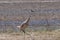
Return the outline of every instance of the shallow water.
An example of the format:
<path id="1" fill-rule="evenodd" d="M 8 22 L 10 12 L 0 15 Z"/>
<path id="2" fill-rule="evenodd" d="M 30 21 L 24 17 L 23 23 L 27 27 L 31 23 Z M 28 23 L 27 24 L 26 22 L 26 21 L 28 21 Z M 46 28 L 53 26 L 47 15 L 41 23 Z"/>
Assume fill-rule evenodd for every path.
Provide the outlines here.
<path id="1" fill-rule="evenodd" d="M 34 21 L 30 21 L 29 24 L 30 26 L 39 25 L 47 25 L 47 20 L 32 20 Z M 3 25 L 16 25 L 16 26 L 21 24 L 23 21 L 0 21 L 0 26 Z M 60 25 L 60 20 L 55 19 L 53 20 L 48 20 L 48 24 L 51 25 Z"/>

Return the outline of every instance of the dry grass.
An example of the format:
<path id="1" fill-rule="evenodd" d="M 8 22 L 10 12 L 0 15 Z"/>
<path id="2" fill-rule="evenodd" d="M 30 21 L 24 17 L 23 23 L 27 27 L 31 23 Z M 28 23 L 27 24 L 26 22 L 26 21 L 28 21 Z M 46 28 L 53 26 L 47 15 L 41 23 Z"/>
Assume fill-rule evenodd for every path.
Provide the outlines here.
<path id="1" fill-rule="evenodd" d="M 25 38 L 23 33 L 9 33 L 11 34 L 5 33 L 0 33 L 0 40 L 60 40 L 60 31 L 50 31 L 52 32 L 46 31 L 48 32 L 42 31 L 44 32 L 31 32 L 33 33 L 30 32 L 29 34 L 25 34 Z M 32 35 L 29 35 L 30 34 Z"/>

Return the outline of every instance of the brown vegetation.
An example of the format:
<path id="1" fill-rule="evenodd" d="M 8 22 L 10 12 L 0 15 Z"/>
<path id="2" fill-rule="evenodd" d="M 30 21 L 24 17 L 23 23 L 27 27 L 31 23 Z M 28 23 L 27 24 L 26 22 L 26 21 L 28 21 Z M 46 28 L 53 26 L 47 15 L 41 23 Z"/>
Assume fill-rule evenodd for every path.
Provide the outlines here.
<path id="1" fill-rule="evenodd" d="M 60 40 L 60 31 L 54 31 L 48 32 L 50 31 L 45 32 L 47 31 L 44 31 L 40 32 L 31 32 L 33 33 L 29 32 L 31 35 L 27 34 L 25 34 L 25 39 L 24 38 L 24 34 L 22 33 L 13 33 L 7 34 L 8 33 L 3 33 L 1 34 L 0 32 L 0 40 L 28 40 L 32 40 L 32 38 L 35 40 Z"/>

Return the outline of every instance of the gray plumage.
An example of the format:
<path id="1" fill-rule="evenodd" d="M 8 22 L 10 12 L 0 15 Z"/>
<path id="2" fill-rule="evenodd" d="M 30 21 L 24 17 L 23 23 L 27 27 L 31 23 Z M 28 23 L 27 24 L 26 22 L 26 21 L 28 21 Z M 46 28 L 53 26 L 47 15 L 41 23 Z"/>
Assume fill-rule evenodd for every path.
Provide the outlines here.
<path id="1" fill-rule="evenodd" d="M 30 17 L 29 17 L 23 22 L 22 22 L 20 26 L 17 26 L 19 29 L 25 33 L 25 29 L 28 27 L 29 23 L 28 23 L 30 19 Z"/>

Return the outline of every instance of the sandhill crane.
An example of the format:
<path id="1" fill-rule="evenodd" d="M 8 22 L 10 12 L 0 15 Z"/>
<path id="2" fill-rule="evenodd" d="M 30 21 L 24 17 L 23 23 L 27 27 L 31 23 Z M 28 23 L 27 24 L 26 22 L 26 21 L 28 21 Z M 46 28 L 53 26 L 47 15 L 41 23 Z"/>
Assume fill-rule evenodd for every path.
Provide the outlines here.
<path id="1" fill-rule="evenodd" d="M 16 27 L 20 29 L 21 32 L 22 30 L 25 34 L 25 29 L 27 28 L 29 24 L 28 23 L 30 19 L 30 15 L 24 22 L 21 22 L 23 23 L 19 26 Z"/>
<path id="2" fill-rule="evenodd" d="M 30 16 L 23 22 L 22 23 L 19 27 L 18 25 L 17 28 L 21 29 L 19 30 L 24 32 L 24 40 L 25 40 L 25 30 L 28 26 L 29 24 L 28 23 L 30 19 Z"/>
<path id="3" fill-rule="evenodd" d="M 19 27 L 18 25 L 17 28 L 21 29 L 19 30 L 24 32 L 24 40 L 25 40 L 25 30 L 29 25 L 29 23 L 28 23 L 30 19 L 31 16 L 30 16 L 23 22 L 22 23 Z M 29 34 L 32 40 L 33 40 L 35 39 L 31 37 L 33 36 Z"/>

